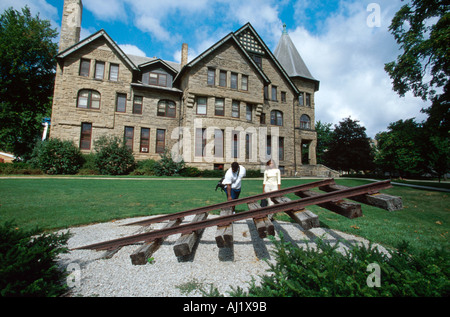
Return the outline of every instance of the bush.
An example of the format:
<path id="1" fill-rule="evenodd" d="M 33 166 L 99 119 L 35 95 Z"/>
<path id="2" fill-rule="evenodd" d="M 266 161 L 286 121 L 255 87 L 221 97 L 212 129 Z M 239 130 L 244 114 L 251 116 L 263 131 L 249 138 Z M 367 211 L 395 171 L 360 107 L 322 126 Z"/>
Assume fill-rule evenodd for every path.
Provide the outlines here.
<path id="1" fill-rule="evenodd" d="M 202 175 L 202 170 L 201 172 L 198 168 L 190 166 L 188 166 L 181 170 L 180 175 L 184 177 L 198 177 Z"/>
<path id="2" fill-rule="evenodd" d="M 41 170 L 37 168 L 32 168 L 29 164 L 20 162 L 16 162 L 12 163 L 0 163 L 0 174 L 7 175 L 15 175 L 19 174 L 24 175 L 38 175 L 43 174 Z"/>
<path id="3" fill-rule="evenodd" d="M 135 164 L 135 160 L 131 150 L 126 147 L 125 142 L 118 137 L 102 136 L 94 143 L 96 152 L 94 162 L 96 167 L 102 175 L 123 175 L 127 174 L 134 169 Z"/>
<path id="4" fill-rule="evenodd" d="M 76 174 L 84 162 L 81 152 L 78 147 L 76 147 L 72 141 L 65 141 L 55 138 L 51 138 L 44 141 L 38 141 L 33 150 L 30 162 L 33 167 L 41 169 L 44 173 L 52 175 L 59 174 Z"/>
<path id="5" fill-rule="evenodd" d="M 252 282 L 247 295 L 241 288 L 233 290 L 232 296 L 273 296 L 277 297 L 288 296 L 420 296 L 450 296 L 450 265 L 448 259 L 448 251 L 435 249 L 422 254 L 411 254 L 408 246 L 404 244 L 397 250 L 388 255 L 379 252 L 377 248 L 367 247 L 355 247 L 345 254 L 336 251 L 337 245 L 333 246 L 320 240 L 317 249 L 312 248 L 302 249 L 295 246 L 281 238 L 279 242 L 273 239 L 276 249 L 275 253 L 276 263 L 269 263 L 271 275 L 262 277 L 261 285 L 257 286 Z M 380 267 L 380 287 L 368 287 L 367 280 L 372 271 L 367 269 L 370 263 L 377 263 Z"/>
<path id="6" fill-rule="evenodd" d="M 100 174 L 99 170 L 96 168 L 95 163 L 95 155 L 94 153 L 90 153 L 88 154 L 83 154 L 84 163 L 80 169 L 78 173 L 80 175 L 96 175 Z"/>
<path id="7" fill-rule="evenodd" d="M 59 269 L 56 264 L 58 254 L 68 252 L 64 246 L 69 238 L 68 234 L 57 235 L 53 234 L 44 234 L 38 235 L 38 229 L 28 232 L 17 228 L 12 222 L 7 222 L 0 226 L 0 295 L 3 297 L 12 296 L 16 297 L 45 296 L 61 296 L 66 290 L 66 286 L 61 282 L 67 274 Z"/>
<path id="8" fill-rule="evenodd" d="M 155 170 L 154 170 L 156 162 L 156 161 L 152 159 L 148 159 L 146 160 L 138 161 L 136 165 L 136 169 L 130 174 L 135 175 L 146 175 L 148 176 L 155 175 Z"/>
<path id="9" fill-rule="evenodd" d="M 154 169 L 155 175 L 160 176 L 166 176 L 179 175 L 180 172 L 185 168 L 185 164 L 183 160 L 182 159 L 177 162 L 172 157 L 170 150 L 166 148 L 162 154 L 161 155 L 160 154 L 161 158 L 159 161 L 155 162 Z"/>

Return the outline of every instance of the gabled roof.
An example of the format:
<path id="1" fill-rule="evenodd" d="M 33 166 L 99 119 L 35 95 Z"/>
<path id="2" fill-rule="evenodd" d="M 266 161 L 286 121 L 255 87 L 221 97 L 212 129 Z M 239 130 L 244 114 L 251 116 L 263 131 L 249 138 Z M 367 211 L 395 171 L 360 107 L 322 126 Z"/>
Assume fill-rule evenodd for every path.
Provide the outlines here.
<path id="1" fill-rule="evenodd" d="M 64 58 L 81 48 L 99 38 L 103 37 L 113 48 L 118 55 L 123 58 L 126 64 L 133 70 L 138 71 L 138 68 L 116 43 L 107 33 L 103 28 L 101 30 L 93 34 L 79 42 L 68 48 L 59 53 L 56 57 L 59 58 Z"/>
<path id="2" fill-rule="evenodd" d="M 160 64 L 166 68 L 171 72 L 174 74 L 176 74 L 179 72 L 167 62 L 158 58 L 155 58 L 145 63 L 139 64 L 138 68 L 142 70 L 142 69 L 148 66 L 153 66 L 157 64 Z"/>
<path id="3" fill-rule="evenodd" d="M 243 33 L 247 30 L 251 32 L 251 33 L 256 39 L 259 45 L 263 47 L 264 51 L 269 57 L 276 65 L 286 78 L 286 79 L 296 93 L 300 93 L 298 89 L 289 77 L 289 75 L 285 70 L 277 59 L 264 42 L 260 37 L 253 27 L 250 23 L 248 23 L 243 26 L 237 31 L 235 32 L 236 36 L 238 36 Z M 258 46 L 255 50 L 259 50 Z M 249 48 L 250 51 L 253 48 Z"/>
<path id="4" fill-rule="evenodd" d="M 248 60 L 254 67 L 264 80 L 266 84 L 269 84 L 270 82 L 269 78 L 265 75 L 255 62 L 249 55 L 234 34 L 231 32 L 212 46 L 205 51 L 183 67 L 183 68 L 174 80 L 174 82 L 178 79 L 181 74 L 185 71 L 185 69 L 193 67 L 193 66 L 220 47 L 220 46 L 228 41 L 232 41 L 241 49 L 242 53 L 246 56 Z"/>
<path id="5" fill-rule="evenodd" d="M 318 86 L 318 81 L 313 77 L 299 53 L 286 30 L 286 25 L 283 25 L 284 29 L 280 40 L 274 52 L 275 57 L 279 61 L 290 77 L 300 77 L 312 80 L 317 82 L 317 88 Z"/>

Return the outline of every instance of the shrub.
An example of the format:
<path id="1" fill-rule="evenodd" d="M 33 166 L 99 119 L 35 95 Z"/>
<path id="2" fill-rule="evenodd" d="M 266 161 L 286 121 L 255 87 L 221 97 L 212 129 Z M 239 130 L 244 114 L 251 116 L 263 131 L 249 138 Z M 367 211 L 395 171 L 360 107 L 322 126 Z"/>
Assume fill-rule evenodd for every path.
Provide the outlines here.
<path id="1" fill-rule="evenodd" d="M 198 168 L 190 166 L 188 166 L 181 170 L 180 175 L 184 177 L 197 177 L 202 175 L 202 170 L 201 172 Z"/>
<path id="2" fill-rule="evenodd" d="M 100 174 L 99 170 L 96 168 L 95 163 L 95 155 L 94 153 L 90 153 L 88 154 L 83 154 L 84 163 L 80 169 L 78 173 L 80 175 L 96 175 Z"/>
<path id="3" fill-rule="evenodd" d="M 123 175 L 127 174 L 134 169 L 135 164 L 135 160 L 131 150 L 126 147 L 125 142 L 119 138 L 114 136 L 103 136 L 94 142 L 96 152 L 94 161 L 95 163 L 95 167 L 104 175 Z"/>
<path id="4" fill-rule="evenodd" d="M 155 170 L 154 170 L 156 162 L 155 160 L 151 159 L 145 159 L 147 160 L 138 161 L 136 164 L 136 168 L 132 173 L 132 175 L 146 175 L 150 176 L 151 175 L 155 175 Z"/>
<path id="5" fill-rule="evenodd" d="M 51 138 L 44 141 L 38 141 L 33 150 L 30 162 L 33 167 L 41 169 L 44 173 L 52 175 L 59 174 L 76 174 L 84 162 L 81 152 L 78 147 L 76 147 L 72 141 L 65 141 L 55 138 Z"/>
<path id="6" fill-rule="evenodd" d="M 57 235 L 53 234 L 38 234 L 38 229 L 27 232 L 17 228 L 11 221 L 0 225 L 0 295 L 3 297 L 12 296 L 16 297 L 43 296 L 60 296 L 65 292 L 66 286 L 62 283 L 62 279 L 66 276 L 66 273 L 60 270 L 56 264 L 58 254 L 68 252 L 64 246 L 69 238 L 68 234 Z"/>
<path id="7" fill-rule="evenodd" d="M 393 251 L 389 255 L 379 252 L 377 248 L 370 247 L 354 247 L 344 255 L 336 251 L 337 245 L 333 246 L 322 241 L 318 242 L 317 249 L 312 248 L 302 249 L 295 246 L 281 238 L 279 242 L 274 240 L 276 263 L 269 263 L 271 275 L 263 276 L 261 285 L 257 286 L 252 281 L 247 295 L 240 287 L 230 294 L 234 296 L 385 296 L 450 296 L 450 289 L 448 251 L 435 249 L 422 254 L 413 254 L 407 245 L 403 244 L 397 251 Z M 366 270 L 371 262 L 380 265 L 380 287 L 369 287 L 367 281 L 371 271 Z"/>
<path id="8" fill-rule="evenodd" d="M 154 168 L 155 175 L 160 176 L 168 176 L 177 175 L 185 168 L 185 164 L 183 160 L 175 161 L 172 157 L 170 150 L 166 148 L 164 151 L 164 153 L 160 154 L 161 158 L 160 160 L 155 163 Z"/>
<path id="9" fill-rule="evenodd" d="M 15 162 L 13 163 L 0 163 L 0 174 L 9 175 L 17 174 L 28 175 L 36 175 L 43 174 L 41 170 L 37 168 L 32 168 L 29 164 L 20 162 Z"/>

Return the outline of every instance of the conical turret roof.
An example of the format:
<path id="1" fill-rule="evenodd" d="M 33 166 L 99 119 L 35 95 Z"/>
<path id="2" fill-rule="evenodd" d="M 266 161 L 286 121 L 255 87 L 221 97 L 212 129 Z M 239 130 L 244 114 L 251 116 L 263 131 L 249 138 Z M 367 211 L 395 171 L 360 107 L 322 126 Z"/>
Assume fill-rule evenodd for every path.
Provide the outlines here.
<path id="1" fill-rule="evenodd" d="M 275 50 L 274 51 L 274 55 L 281 64 L 287 73 L 291 77 L 301 77 L 317 81 L 311 74 L 286 30 L 286 23 L 283 26 L 283 32 L 280 40 Z"/>

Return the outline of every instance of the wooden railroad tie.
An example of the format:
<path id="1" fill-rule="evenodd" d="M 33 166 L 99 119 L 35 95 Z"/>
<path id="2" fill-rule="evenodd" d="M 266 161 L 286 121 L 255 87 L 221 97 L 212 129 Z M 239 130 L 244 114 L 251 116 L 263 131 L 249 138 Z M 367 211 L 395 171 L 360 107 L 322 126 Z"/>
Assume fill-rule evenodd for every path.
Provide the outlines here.
<path id="1" fill-rule="evenodd" d="M 403 208 L 402 199 L 401 197 L 386 194 L 378 193 L 367 193 L 369 194 L 357 195 L 359 196 L 350 197 L 351 200 L 357 201 L 364 204 L 373 206 L 390 211 L 400 210 Z M 335 184 L 331 184 L 320 186 L 319 185 L 319 189 L 326 192 L 338 191 L 339 190 L 347 189 L 350 187 L 339 185 Z"/>
<path id="2" fill-rule="evenodd" d="M 216 243 L 219 248 L 229 247 L 230 249 L 233 245 L 233 224 L 231 221 L 230 223 L 222 225 L 217 226 L 216 236 L 215 237 Z M 225 208 L 221 209 L 220 213 L 220 217 L 232 215 L 233 212 L 231 207 L 227 207 L 229 208 Z"/>
<path id="3" fill-rule="evenodd" d="M 269 219 L 266 215 L 265 217 L 257 218 L 253 218 L 253 221 L 257 229 L 258 234 L 260 238 L 265 238 L 269 235 L 271 236 L 275 236 L 275 232 L 273 223 Z M 247 203 L 249 210 L 255 210 L 261 208 L 260 204 L 256 202 Z"/>
<path id="4" fill-rule="evenodd" d="M 286 211 L 285 213 L 287 214 L 297 223 L 305 230 L 307 230 L 321 226 L 317 215 L 305 208 L 302 208 L 302 209 L 294 211 Z M 278 197 L 274 198 L 274 201 L 278 204 L 289 202 L 292 200 L 287 197 L 281 196 L 283 197 Z"/>
<path id="5" fill-rule="evenodd" d="M 203 231 L 204 231 L 204 228 L 196 230 L 189 233 L 185 233 L 180 236 L 176 242 L 173 248 L 176 256 L 186 256 L 190 254 Z M 206 219 L 209 213 L 202 213 L 196 215 L 192 221 L 193 223 L 195 222 L 202 221 Z"/>

